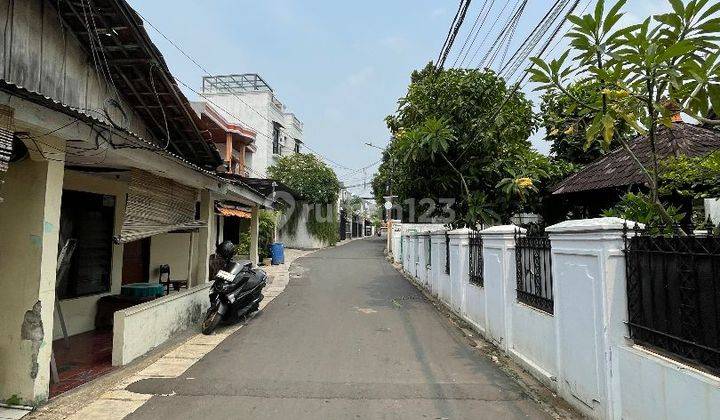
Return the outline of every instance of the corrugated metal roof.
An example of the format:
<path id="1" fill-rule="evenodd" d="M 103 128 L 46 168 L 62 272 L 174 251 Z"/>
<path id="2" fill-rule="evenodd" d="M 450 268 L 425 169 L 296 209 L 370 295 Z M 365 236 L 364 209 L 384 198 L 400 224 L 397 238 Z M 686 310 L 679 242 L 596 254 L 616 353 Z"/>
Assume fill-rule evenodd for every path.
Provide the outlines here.
<path id="1" fill-rule="evenodd" d="M 646 183 L 647 179 L 629 153 L 624 148 L 617 148 L 600 159 L 589 164 L 581 170 L 562 181 L 554 187 L 553 194 L 562 194 L 634 185 L 641 185 Z M 687 123 L 678 122 L 673 124 L 671 129 L 662 125 L 657 132 L 656 141 L 656 151 L 659 158 L 663 159 L 673 156 L 687 155 L 691 157 L 698 156 L 703 156 L 720 149 L 720 132 Z M 651 145 L 647 136 L 640 136 L 633 141 L 630 148 L 647 169 L 653 165 Z"/>
<path id="2" fill-rule="evenodd" d="M 178 154 L 200 166 L 211 169 L 216 168 L 223 163 L 216 148 L 204 138 L 200 128 L 200 119 L 192 109 L 188 100 L 177 85 L 162 55 L 145 30 L 142 19 L 125 0 L 94 0 L 92 4 L 79 6 L 71 2 L 60 2 L 58 12 L 68 28 L 72 30 L 86 50 L 93 51 L 99 47 L 103 63 L 108 69 L 114 84 L 124 100 L 143 120 L 157 139 L 169 139 L 170 147 Z M 93 23 L 89 28 L 88 20 Z"/>

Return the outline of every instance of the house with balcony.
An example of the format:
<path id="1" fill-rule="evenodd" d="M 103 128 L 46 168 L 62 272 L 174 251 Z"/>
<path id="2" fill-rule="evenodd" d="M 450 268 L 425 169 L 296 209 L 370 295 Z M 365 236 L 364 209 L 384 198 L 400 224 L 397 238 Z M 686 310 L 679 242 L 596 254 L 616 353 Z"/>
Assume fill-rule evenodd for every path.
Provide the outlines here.
<path id="1" fill-rule="evenodd" d="M 274 90 L 259 74 L 241 74 L 208 76 L 203 78 L 202 87 L 202 95 L 206 103 L 205 108 L 215 112 L 230 124 L 242 127 L 254 133 L 253 151 L 246 149 L 245 169 L 251 178 L 266 178 L 268 167 L 272 165 L 279 156 L 300 152 L 303 141 L 303 124 L 296 115 L 288 111 L 285 106 L 278 98 Z"/>

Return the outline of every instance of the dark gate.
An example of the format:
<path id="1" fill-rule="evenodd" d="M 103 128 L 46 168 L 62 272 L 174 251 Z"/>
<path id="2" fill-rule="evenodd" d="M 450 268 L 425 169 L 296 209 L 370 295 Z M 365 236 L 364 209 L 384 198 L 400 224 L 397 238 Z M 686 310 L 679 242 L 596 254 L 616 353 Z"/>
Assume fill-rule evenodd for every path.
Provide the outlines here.
<path id="1" fill-rule="evenodd" d="M 339 238 L 342 240 L 346 239 L 347 227 L 347 215 L 346 210 L 342 209 L 340 211 Z"/>
<path id="2" fill-rule="evenodd" d="M 714 226 L 710 223 L 702 227 L 702 235 L 692 225 L 682 230 L 688 234 L 681 234 L 678 226 L 649 226 L 642 230 L 637 223 L 632 230 L 625 227 L 625 246 L 629 326 L 630 337 L 636 342 L 656 348 L 685 360 L 701 364 L 716 372 L 720 372 L 720 239 L 713 230 Z"/>

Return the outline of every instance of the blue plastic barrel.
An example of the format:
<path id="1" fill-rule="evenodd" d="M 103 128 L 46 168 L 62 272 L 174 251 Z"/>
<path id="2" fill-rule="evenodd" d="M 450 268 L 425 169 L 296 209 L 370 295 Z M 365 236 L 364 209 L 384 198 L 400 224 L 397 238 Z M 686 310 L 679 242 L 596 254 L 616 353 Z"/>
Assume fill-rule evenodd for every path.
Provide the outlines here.
<path id="1" fill-rule="evenodd" d="M 274 243 L 270 245 L 271 261 L 272 265 L 278 265 L 284 263 L 284 243 Z"/>

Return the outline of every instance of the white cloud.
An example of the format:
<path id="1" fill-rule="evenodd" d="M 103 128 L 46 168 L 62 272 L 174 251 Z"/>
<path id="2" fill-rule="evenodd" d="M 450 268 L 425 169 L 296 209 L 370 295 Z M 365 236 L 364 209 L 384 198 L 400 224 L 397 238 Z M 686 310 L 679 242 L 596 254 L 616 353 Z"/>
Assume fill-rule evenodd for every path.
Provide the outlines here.
<path id="1" fill-rule="evenodd" d="M 445 14 L 445 9 L 443 8 L 437 8 L 431 11 L 431 17 L 436 18 L 441 16 Z"/>

